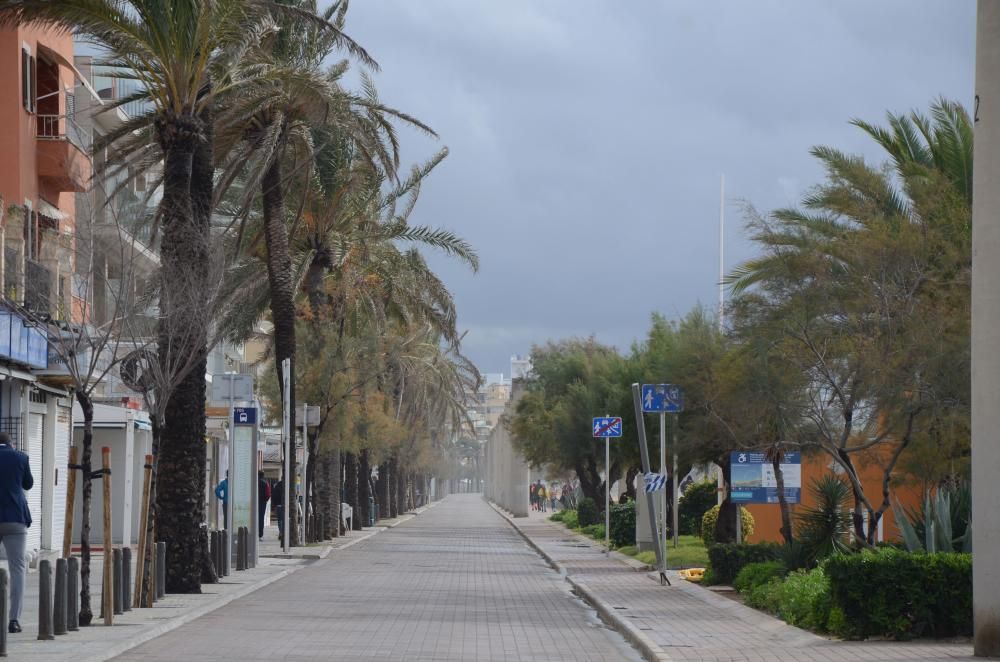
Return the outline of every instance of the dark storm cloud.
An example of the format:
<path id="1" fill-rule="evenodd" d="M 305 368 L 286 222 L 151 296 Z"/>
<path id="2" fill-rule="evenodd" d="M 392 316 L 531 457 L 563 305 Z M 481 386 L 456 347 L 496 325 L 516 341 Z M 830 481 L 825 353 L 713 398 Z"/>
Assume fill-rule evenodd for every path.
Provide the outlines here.
<path id="1" fill-rule="evenodd" d="M 745 200 L 764 210 L 791 203 L 822 174 L 807 154 L 811 145 L 825 144 L 883 159 L 847 120 L 856 117 L 880 121 L 885 112 L 924 108 L 939 94 L 968 104 L 972 97 L 975 4 L 972 0 L 780 1 L 599 2 L 587 0 L 354 0 L 347 31 L 375 56 L 383 68 L 376 79 L 383 100 L 432 124 L 452 153 L 425 185 L 414 221 L 445 226 L 460 233 L 479 249 L 483 266 L 476 278 L 444 258 L 432 258 L 457 299 L 467 354 L 484 370 L 508 372 L 507 358 L 549 338 L 592 334 L 623 349 L 645 332 L 652 310 L 675 318 L 700 302 L 714 306 L 717 299 L 719 175 L 726 173 L 728 265 L 753 254 L 741 231 L 738 201 Z M 412 162 L 430 156 L 440 145 L 404 131 L 404 157 Z"/>

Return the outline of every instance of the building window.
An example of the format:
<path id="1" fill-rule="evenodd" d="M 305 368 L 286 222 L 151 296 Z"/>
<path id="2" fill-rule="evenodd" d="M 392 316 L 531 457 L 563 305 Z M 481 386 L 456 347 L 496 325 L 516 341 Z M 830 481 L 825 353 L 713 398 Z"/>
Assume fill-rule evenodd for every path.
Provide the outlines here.
<path id="1" fill-rule="evenodd" d="M 36 77 L 35 72 L 36 66 L 35 59 L 27 48 L 22 48 L 21 77 L 22 99 L 22 103 L 25 110 L 30 113 L 35 113 L 36 89 Z"/>

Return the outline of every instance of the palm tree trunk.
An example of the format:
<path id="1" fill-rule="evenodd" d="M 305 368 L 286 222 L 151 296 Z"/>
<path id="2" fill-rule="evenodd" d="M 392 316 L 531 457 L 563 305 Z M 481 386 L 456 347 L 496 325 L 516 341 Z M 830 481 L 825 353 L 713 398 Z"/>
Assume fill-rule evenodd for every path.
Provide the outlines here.
<path id="1" fill-rule="evenodd" d="M 398 506 L 398 484 L 397 480 L 398 466 L 398 460 L 394 457 L 388 461 L 389 471 L 387 477 L 387 489 L 388 517 L 393 518 L 398 517 L 399 513 Z"/>
<path id="2" fill-rule="evenodd" d="M 204 499 L 206 454 L 205 433 L 205 384 L 207 332 L 204 317 L 207 305 L 208 247 L 208 220 L 212 189 L 210 147 L 198 148 L 206 139 L 206 125 L 192 116 L 174 116 L 157 121 L 157 132 L 164 156 L 161 259 L 161 314 L 158 337 L 158 354 L 165 374 L 183 374 L 170 395 L 165 408 L 165 421 L 157 460 L 156 529 L 160 539 L 167 543 L 166 590 L 175 593 L 199 593 L 201 581 L 201 549 L 190 542 L 197 540 L 205 509 Z"/>
<path id="3" fill-rule="evenodd" d="M 91 530 L 92 483 L 90 479 L 93 441 L 93 422 L 94 414 L 93 403 L 88 393 L 78 389 L 75 394 L 82 411 L 84 420 L 81 467 L 82 494 L 81 507 L 81 552 L 80 571 L 81 577 L 79 619 L 80 625 L 85 626 L 91 623 L 93 616 L 90 598 L 91 551 L 89 539 Z"/>
<path id="4" fill-rule="evenodd" d="M 332 492 L 335 530 L 335 537 L 340 537 L 345 532 L 342 526 L 341 513 L 341 505 L 344 501 L 344 491 L 343 468 L 344 466 L 343 455 L 339 450 L 333 449 L 334 461 L 333 472 L 334 476 Z"/>
<path id="5" fill-rule="evenodd" d="M 395 474 L 396 496 L 395 501 L 397 515 L 405 514 L 407 510 L 406 501 L 406 476 L 402 461 L 397 458 Z"/>
<path id="6" fill-rule="evenodd" d="M 294 297 L 295 291 L 287 228 L 285 224 L 281 164 L 280 157 L 275 156 L 262 176 L 262 206 L 265 241 L 267 252 L 267 266 L 270 297 L 270 306 L 274 328 L 275 361 L 279 386 L 284 394 L 282 363 L 285 359 L 290 359 L 290 402 L 284 405 L 289 408 L 290 429 L 295 431 L 295 362 L 296 344 L 295 323 L 296 317 Z M 299 545 L 298 536 L 297 509 L 293 507 L 290 511 L 290 545 Z M 295 476 L 295 453 L 290 460 L 291 476 Z"/>
<path id="7" fill-rule="evenodd" d="M 362 529 L 360 517 L 358 467 L 357 456 L 353 453 L 349 452 L 345 454 L 345 501 L 351 505 L 353 510 L 352 519 L 352 530 L 358 530 Z"/>
<path id="8" fill-rule="evenodd" d="M 390 493 L 389 485 L 391 480 L 390 465 L 389 461 L 384 461 L 379 467 L 378 491 L 379 513 L 382 518 L 391 518 Z"/>
<path id="9" fill-rule="evenodd" d="M 368 449 L 363 449 L 359 455 L 357 484 L 358 482 L 358 494 L 359 508 L 355 513 L 356 517 L 360 512 L 360 522 L 362 527 L 369 525 L 371 516 L 370 499 L 371 495 L 370 484 L 370 474 L 369 453 Z"/>

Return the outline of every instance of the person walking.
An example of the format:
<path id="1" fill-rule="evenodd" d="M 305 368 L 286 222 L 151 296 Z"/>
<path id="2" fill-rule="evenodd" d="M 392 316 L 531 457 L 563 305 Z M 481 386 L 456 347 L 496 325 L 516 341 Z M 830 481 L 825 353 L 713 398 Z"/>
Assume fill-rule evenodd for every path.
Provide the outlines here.
<path id="1" fill-rule="evenodd" d="M 8 433 L 0 432 L 0 542 L 4 547 L 10 571 L 10 603 L 8 633 L 18 633 L 22 631 L 19 620 L 23 604 L 23 597 L 25 574 L 25 554 L 27 531 L 32 522 L 31 515 L 24 492 L 33 488 L 33 479 L 27 454 L 12 448 Z"/>
<path id="2" fill-rule="evenodd" d="M 263 541 L 264 532 L 266 507 L 269 499 L 271 499 L 271 488 L 269 482 L 265 479 L 263 470 L 258 472 L 258 528 L 259 540 Z"/>
<path id="3" fill-rule="evenodd" d="M 271 502 L 276 514 L 278 523 L 278 536 L 279 540 L 283 540 L 283 533 L 284 519 L 283 515 L 284 497 L 284 488 L 283 479 L 280 479 L 274 486 L 271 493 Z"/>
<path id="4" fill-rule="evenodd" d="M 547 489 L 545 485 L 540 482 L 538 487 L 538 491 L 537 493 L 540 510 L 543 513 L 547 511 Z"/>
<path id="5" fill-rule="evenodd" d="M 552 512 L 556 512 L 557 508 L 557 503 L 558 499 L 557 494 L 558 487 L 550 487 L 548 491 L 548 495 L 550 500 L 551 508 Z"/>
<path id="6" fill-rule="evenodd" d="M 229 530 L 228 521 L 228 509 L 227 505 L 228 501 L 228 470 L 225 477 L 217 486 L 214 491 L 216 498 L 222 501 L 224 520 L 224 529 L 228 531 Z"/>

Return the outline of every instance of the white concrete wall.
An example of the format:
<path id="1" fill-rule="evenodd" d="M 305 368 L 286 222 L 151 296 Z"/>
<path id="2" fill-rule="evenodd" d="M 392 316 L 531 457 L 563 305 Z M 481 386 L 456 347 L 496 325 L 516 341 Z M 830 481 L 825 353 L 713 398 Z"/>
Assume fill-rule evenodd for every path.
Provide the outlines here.
<path id="1" fill-rule="evenodd" d="M 972 446 L 973 546 L 975 561 L 973 565 L 975 654 L 979 656 L 1000 656 L 1000 511 L 997 506 L 1000 496 L 997 478 L 1000 473 L 1000 381 L 1000 229 L 1000 188 L 996 185 L 1000 177 L 1000 0 L 979 0 L 977 21 L 975 157 L 973 215 L 972 351 Z"/>
<path id="2" fill-rule="evenodd" d="M 486 446 L 486 494 L 487 498 L 517 517 L 527 517 L 529 510 L 529 498 L 530 468 L 520 454 L 515 450 L 511 436 L 504 421 L 513 410 L 522 392 L 523 384 L 520 380 L 515 380 L 512 389 L 512 396 L 507 406 L 507 410 L 498 425 L 493 428 Z"/>

